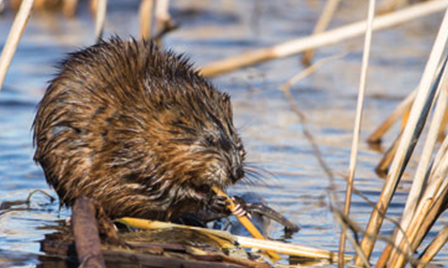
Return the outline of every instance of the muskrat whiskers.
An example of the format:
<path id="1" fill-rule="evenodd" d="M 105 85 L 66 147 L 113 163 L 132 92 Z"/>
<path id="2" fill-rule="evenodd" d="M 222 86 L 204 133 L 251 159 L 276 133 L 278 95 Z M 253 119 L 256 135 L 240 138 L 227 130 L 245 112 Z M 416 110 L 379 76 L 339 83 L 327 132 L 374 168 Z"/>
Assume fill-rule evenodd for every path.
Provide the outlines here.
<path id="1" fill-rule="evenodd" d="M 266 170 L 253 165 L 250 163 L 245 163 L 244 165 L 245 177 L 242 178 L 241 183 L 251 186 L 255 186 L 256 184 L 260 183 L 264 185 L 267 185 L 269 180 L 274 177 L 273 174 Z"/>
<path id="2" fill-rule="evenodd" d="M 267 179 L 275 178 L 275 174 L 266 169 L 260 167 L 255 164 L 256 163 L 246 162 L 248 163 L 244 163 L 244 167 L 245 171 L 253 173 L 263 178 L 269 178 Z"/>

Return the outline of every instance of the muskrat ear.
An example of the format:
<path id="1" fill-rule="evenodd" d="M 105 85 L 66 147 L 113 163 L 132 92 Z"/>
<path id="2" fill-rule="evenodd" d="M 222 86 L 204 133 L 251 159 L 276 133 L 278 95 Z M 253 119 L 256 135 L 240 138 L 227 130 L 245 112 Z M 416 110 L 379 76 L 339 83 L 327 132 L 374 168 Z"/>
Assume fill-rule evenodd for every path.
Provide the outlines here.
<path id="1" fill-rule="evenodd" d="M 233 118 L 233 114 L 231 102 L 230 97 L 227 93 L 223 93 L 220 98 L 221 100 L 222 106 L 224 109 L 224 110 L 230 118 Z"/>

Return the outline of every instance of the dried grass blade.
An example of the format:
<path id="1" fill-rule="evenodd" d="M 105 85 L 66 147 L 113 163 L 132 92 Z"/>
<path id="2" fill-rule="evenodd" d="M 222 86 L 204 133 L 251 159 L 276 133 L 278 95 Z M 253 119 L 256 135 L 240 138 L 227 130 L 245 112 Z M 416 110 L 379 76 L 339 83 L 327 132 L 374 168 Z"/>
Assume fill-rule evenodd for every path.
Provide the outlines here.
<path id="1" fill-rule="evenodd" d="M 140 6 L 139 16 L 140 18 L 140 39 L 144 40 L 148 40 L 151 38 L 152 34 L 152 28 L 155 9 L 155 0 L 142 0 Z"/>
<path id="2" fill-rule="evenodd" d="M 204 233 L 208 233 L 226 240 L 236 242 L 242 247 L 251 248 L 255 248 L 268 251 L 274 251 L 283 254 L 302 257 L 329 260 L 334 262 L 337 258 L 337 254 L 333 252 L 326 250 L 291 244 L 275 241 L 257 239 L 231 235 L 229 232 L 182 225 L 136 218 L 125 217 L 118 220 L 117 221 L 135 228 L 144 229 L 162 229 L 177 228 L 195 230 Z M 352 260 L 351 256 L 346 255 L 343 259 Z"/>
<path id="3" fill-rule="evenodd" d="M 359 138 L 362 120 L 362 115 L 364 103 L 364 98 L 366 89 L 367 73 L 368 69 L 372 38 L 372 30 L 375 11 L 375 0 L 369 0 L 368 15 L 364 48 L 359 87 L 355 122 L 354 126 L 352 143 L 349 169 L 349 173 L 346 191 L 346 195 L 344 211 L 344 215 L 348 216 L 350 212 L 351 201 L 356 167 L 359 142 Z M 341 225 L 342 230 L 340 238 L 339 249 L 339 256 L 338 267 L 343 268 L 344 266 L 343 256 L 345 252 L 346 232 L 346 226 Z"/>
<path id="4" fill-rule="evenodd" d="M 395 122 L 408 110 L 409 110 L 415 98 L 415 97 L 417 90 L 413 90 L 397 107 L 380 125 L 369 137 L 367 140 L 368 143 L 378 143 L 381 141 L 382 137 L 390 128 L 393 124 Z"/>
<path id="5" fill-rule="evenodd" d="M 34 2 L 34 0 L 23 0 L 23 1 L 13 23 L 5 45 L 2 51 L 0 59 L 0 92 L 1 90 L 8 70 L 11 63 L 19 42 L 22 36 L 30 16 Z"/>
<path id="6" fill-rule="evenodd" d="M 437 235 L 434 240 L 430 243 L 420 256 L 420 261 L 423 262 L 416 267 L 418 268 L 422 268 L 429 264 L 430 262 L 434 257 L 446 243 L 448 239 L 448 223 Z"/>
<path id="7" fill-rule="evenodd" d="M 433 181 L 426 187 L 424 194 L 414 212 L 409 218 L 405 228 L 407 238 L 411 244 L 415 244 L 415 238 L 423 223 L 423 221 L 427 220 L 426 216 L 433 203 L 438 191 L 441 189 L 442 182 L 448 170 L 448 157 L 445 157 L 441 162 L 442 164 L 438 166 L 433 175 L 434 177 Z M 399 245 L 398 249 L 392 249 L 390 266 L 395 267 L 401 267 L 405 265 L 406 259 L 406 253 L 411 254 L 414 250 L 414 248 L 409 249 L 403 240 L 402 234 L 397 234 L 396 245 Z M 447 94 L 446 92 L 447 80 L 448 76 L 447 75 L 448 71 L 446 67 L 448 57 L 444 62 L 442 72 L 438 74 L 437 78 L 433 85 L 431 92 L 436 96 L 436 92 L 443 91 L 443 97 L 446 99 L 441 101 L 446 101 Z M 423 180 L 422 182 L 413 182 L 416 183 L 420 183 L 423 187 Z M 426 107 L 430 106 L 429 101 L 426 106 Z M 444 108 L 441 112 L 443 117 Z M 430 153 L 432 156 L 432 150 Z M 416 197 L 417 200 L 420 197 Z"/>
<path id="8" fill-rule="evenodd" d="M 97 42 L 101 39 L 103 35 L 105 22 L 106 18 L 107 6 L 107 0 L 98 0 L 97 8 L 96 12 L 95 31 L 95 35 Z"/>
<path id="9" fill-rule="evenodd" d="M 437 141 L 440 128 L 444 117 L 445 111 L 447 109 L 448 95 L 446 76 L 441 84 L 440 95 L 437 99 L 437 103 L 433 117 L 430 126 L 424 147 L 420 157 L 419 163 L 416 172 L 408 198 L 403 214 L 401 224 L 402 228 L 406 229 L 416 207 L 418 201 L 422 195 L 426 186 L 425 184 L 427 171 L 429 167 L 433 153 L 435 145 Z M 397 237 L 397 241 L 401 239 L 401 233 Z"/>
<path id="10" fill-rule="evenodd" d="M 313 35 L 324 32 L 325 30 L 328 26 L 338 7 L 341 0 L 328 0 L 325 5 L 322 12 L 321 16 L 319 18 L 313 31 Z M 310 49 L 305 51 L 302 57 L 302 63 L 305 65 L 310 65 L 315 52 L 315 50 L 314 49 Z"/>
<path id="11" fill-rule="evenodd" d="M 251 221 L 245 216 L 243 216 L 235 215 L 240 222 L 254 238 L 261 239 L 265 240 L 266 239 L 259 231 Z M 222 196 L 226 197 L 229 204 L 227 208 L 231 211 L 235 211 L 236 206 L 232 199 L 223 191 L 219 188 L 214 186 L 213 190 L 218 196 Z M 275 260 L 280 260 L 282 258 L 276 253 L 271 251 L 267 251 L 267 253 L 270 257 L 272 260 L 277 261 Z"/>
<path id="12" fill-rule="evenodd" d="M 436 71 L 445 47 L 448 36 L 448 10 L 447 10 L 432 50 L 427 64 L 425 68 L 415 100 L 413 104 L 409 120 L 404 130 L 402 138 L 399 144 L 398 150 L 387 179 L 377 204 L 377 210 L 373 211 L 366 229 L 367 233 L 374 236 L 378 234 L 382 224 L 383 220 L 382 214 L 386 212 L 402 174 L 411 156 L 422 130 L 435 95 L 435 87 L 431 87 L 431 83 Z M 362 241 L 361 246 L 366 256 L 370 257 L 376 240 L 364 237 Z M 361 261 L 358 257 L 355 262 L 356 265 L 362 265 Z"/>
<path id="13" fill-rule="evenodd" d="M 300 38 L 285 42 L 271 47 L 259 49 L 226 59 L 213 62 L 199 69 L 201 74 L 205 76 L 213 76 L 231 71 L 239 68 L 274 59 L 293 55 L 304 51 L 308 49 L 317 48 L 337 43 L 360 35 L 365 33 L 366 25 L 366 21 L 361 21 L 329 31 L 317 35 Z M 373 30 L 379 30 L 392 27 L 408 21 L 412 21 L 418 18 L 440 11 L 445 10 L 448 6 L 448 0 L 435 0 L 418 4 L 411 7 L 389 14 L 377 17 L 374 22 Z"/>

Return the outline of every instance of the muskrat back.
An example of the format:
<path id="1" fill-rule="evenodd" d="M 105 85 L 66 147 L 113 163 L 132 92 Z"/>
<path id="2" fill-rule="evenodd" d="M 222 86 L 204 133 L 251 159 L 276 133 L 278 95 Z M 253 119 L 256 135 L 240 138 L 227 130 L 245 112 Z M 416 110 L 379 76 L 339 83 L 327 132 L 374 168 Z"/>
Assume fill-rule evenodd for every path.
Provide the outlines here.
<path id="1" fill-rule="evenodd" d="M 38 108 L 34 124 L 35 159 L 43 168 L 47 181 L 56 191 L 62 203 L 69 206 L 81 195 L 94 198 L 111 217 L 131 216 L 158 219 L 168 219 L 206 207 L 215 196 L 211 188 L 215 186 L 222 188 L 235 183 L 244 177 L 244 148 L 233 124 L 231 103 L 228 95 L 219 92 L 195 71 L 186 59 L 171 52 L 161 50 L 149 42 L 132 40 L 124 41 L 118 38 L 113 38 L 70 55 L 61 65 L 59 74 L 51 82 Z"/>

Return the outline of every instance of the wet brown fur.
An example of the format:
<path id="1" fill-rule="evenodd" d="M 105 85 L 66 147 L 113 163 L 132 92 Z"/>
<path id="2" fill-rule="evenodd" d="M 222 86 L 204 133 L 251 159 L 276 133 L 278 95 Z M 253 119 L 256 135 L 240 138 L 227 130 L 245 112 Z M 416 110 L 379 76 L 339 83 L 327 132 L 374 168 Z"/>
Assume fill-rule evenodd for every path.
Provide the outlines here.
<path id="1" fill-rule="evenodd" d="M 124 41 L 118 38 L 113 38 L 70 55 L 61 65 L 61 71 L 50 84 L 39 106 L 34 123 L 35 160 L 43 167 L 47 181 L 57 192 L 62 203 L 70 206 L 78 196 L 84 195 L 99 201 L 108 215 L 114 217 L 130 216 L 157 219 L 168 219 L 204 208 L 213 195 L 211 188 L 214 184 L 223 188 L 236 182 L 244 176 L 243 166 L 244 150 L 232 122 L 232 110 L 229 96 L 217 91 L 193 69 L 186 59 L 171 52 L 162 51 L 150 43 L 142 41 Z"/>

